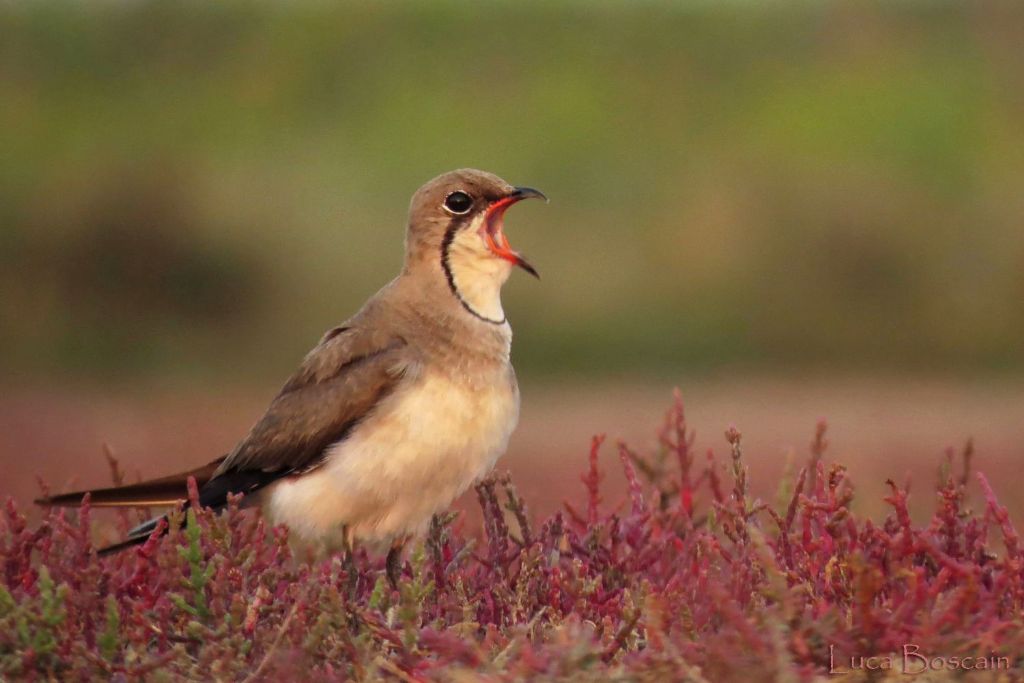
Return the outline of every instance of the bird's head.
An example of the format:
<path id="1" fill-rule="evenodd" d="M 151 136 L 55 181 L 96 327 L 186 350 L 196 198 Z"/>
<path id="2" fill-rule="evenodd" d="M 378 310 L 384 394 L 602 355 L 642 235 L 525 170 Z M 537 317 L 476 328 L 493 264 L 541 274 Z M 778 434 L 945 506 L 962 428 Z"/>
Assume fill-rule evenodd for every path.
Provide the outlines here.
<path id="1" fill-rule="evenodd" d="M 504 214 L 511 205 L 526 198 L 546 198 L 540 191 L 531 188 L 513 186 L 495 175 L 474 169 L 460 169 L 436 177 L 421 187 L 412 198 L 406 242 L 406 270 L 416 270 L 439 264 L 452 290 L 474 314 L 488 318 L 496 312 L 482 310 L 494 306 L 477 300 L 489 296 L 492 289 L 496 292 L 509 276 L 513 266 L 518 266 L 538 278 L 538 273 L 520 253 L 512 249 L 504 232 Z"/>

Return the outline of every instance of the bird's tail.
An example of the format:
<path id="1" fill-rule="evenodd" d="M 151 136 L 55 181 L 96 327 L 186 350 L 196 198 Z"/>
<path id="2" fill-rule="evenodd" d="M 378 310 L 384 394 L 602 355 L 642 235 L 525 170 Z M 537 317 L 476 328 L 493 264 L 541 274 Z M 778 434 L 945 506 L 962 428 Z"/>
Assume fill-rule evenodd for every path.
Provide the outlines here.
<path id="1" fill-rule="evenodd" d="M 89 494 L 91 507 L 151 507 L 174 506 L 177 502 L 188 499 L 187 482 L 189 477 L 194 477 L 200 488 L 210 479 L 223 458 L 198 468 L 168 476 L 128 485 L 79 491 L 36 499 L 34 503 L 46 507 L 62 507 L 77 506 L 81 504 L 85 495 Z"/>
<path id="2" fill-rule="evenodd" d="M 125 540 L 102 547 L 97 550 L 97 555 L 102 557 L 114 554 L 145 542 L 157 527 L 161 521 L 166 520 L 166 515 L 153 519 L 140 526 L 149 526 L 149 530 L 143 533 L 134 534 L 134 533 L 129 534 Z M 167 528 L 165 525 L 161 535 L 167 533 Z"/>
<path id="3" fill-rule="evenodd" d="M 129 485 L 80 491 L 37 499 L 34 503 L 46 507 L 64 507 L 80 505 L 88 493 L 91 507 L 166 507 L 173 506 L 183 501 L 188 505 L 188 479 L 193 476 L 200 488 L 210 479 L 223 459 L 221 458 L 201 467 L 173 475 Z M 157 528 L 168 519 L 165 514 L 147 521 L 130 530 L 125 540 L 99 549 L 97 554 L 104 556 L 144 543 Z M 163 528 L 165 534 L 168 527 L 164 523 Z"/>

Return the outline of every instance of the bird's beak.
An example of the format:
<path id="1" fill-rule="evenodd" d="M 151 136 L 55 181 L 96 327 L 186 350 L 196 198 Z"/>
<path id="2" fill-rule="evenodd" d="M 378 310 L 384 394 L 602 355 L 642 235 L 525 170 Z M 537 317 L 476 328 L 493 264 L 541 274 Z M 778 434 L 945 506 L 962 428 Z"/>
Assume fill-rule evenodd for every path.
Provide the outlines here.
<path id="1" fill-rule="evenodd" d="M 486 210 L 484 223 L 481 229 L 481 234 L 490 250 L 497 256 L 513 263 L 539 279 L 539 275 L 535 268 L 520 254 L 512 249 L 503 231 L 503 220 L 505 211 L 512 205 L 524 199 L 537 198 L 548 201 L 546 196 L 541 192 L 535 189 L 527 187 L 516 187 L 512 192 L 490 204 Z"/>

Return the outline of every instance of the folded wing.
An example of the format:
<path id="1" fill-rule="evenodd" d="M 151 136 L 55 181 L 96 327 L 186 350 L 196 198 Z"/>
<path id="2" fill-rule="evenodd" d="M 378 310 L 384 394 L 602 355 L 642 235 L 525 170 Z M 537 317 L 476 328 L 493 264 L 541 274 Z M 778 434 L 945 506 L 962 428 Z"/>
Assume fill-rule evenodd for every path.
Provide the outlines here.
<path id="1" fill-rule="evenodd" d="M 283 477 L 302 474 L 322 465 L 330 446 L 343 440 L 400 382 L 411 366 L 407 344 L 400 336 L 357 324 L 349 324 L 331 330 L 307 356 L 245 438 L 228 454 L 198 469 L 127 486 L 75 492 L 38 500 L 39 504 L 47 506 L 78 505 L 88 492 L 93 506 L 159 506 L 172 505 L 187 498 L 187 479 L 192 475 L 200 486 L 200 505 L 217 509 L 224 507 L 230 494 L 250 494 Z M 134 529 L 126 541 L 104 551 L 115 551 L 143 541 L 157 526 L 159 517 Z"/>

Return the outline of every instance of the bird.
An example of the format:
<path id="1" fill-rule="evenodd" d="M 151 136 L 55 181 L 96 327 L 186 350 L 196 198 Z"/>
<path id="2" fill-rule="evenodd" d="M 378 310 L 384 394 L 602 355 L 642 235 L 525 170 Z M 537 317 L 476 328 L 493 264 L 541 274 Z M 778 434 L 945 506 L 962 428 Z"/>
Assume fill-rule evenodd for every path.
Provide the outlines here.
<path id="1" fill-rule="evenodd" d="M 520 252 L 513 250 L 504 232 L 505 211 L 520 200 L 548 198 L 537 189 L 512 185 L 494 174 L 474 169 L 460 169 L 434 177 L 415 192 L 410 203 L 402 270 L 349 319 L 326 332 L 275 396 L 262 416 L 230 452 L 199 468 L 131 485 L 60 494 L 35 501 L 42 506 L 79 506 L 87 492 L 94 507 L 187 505 L 187 481 L 193 476 L 199 485 L 200 506 L 223 510 L 232 494 L 243 494 L 243 506 L 259 505 L 268 517 L 306 540 L 322 539 L 341 532 L 347 547 L 360 541 L 391 542 L 386 566 L 393 584 L 403 542 L 419 534 L 466 489 L 489 473 L 505 450 L 519 419 L 520 394 L 510 355 L 512 330 L 501 303 L 501 289 L 516 266 L 538 278 L 538 272 Z M 104 556 L 146 541 L 167 517 L 157 517 L 132 529 L 124 540 L 98 550 Z"/>

